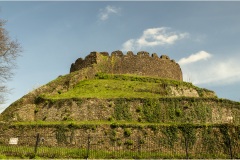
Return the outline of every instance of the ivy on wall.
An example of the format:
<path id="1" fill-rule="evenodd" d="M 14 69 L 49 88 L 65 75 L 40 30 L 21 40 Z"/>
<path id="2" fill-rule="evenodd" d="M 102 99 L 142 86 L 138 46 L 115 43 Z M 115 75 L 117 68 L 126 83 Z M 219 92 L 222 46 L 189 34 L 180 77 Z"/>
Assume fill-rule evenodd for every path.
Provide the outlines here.
<path id="1" fill-rule="evenodd" d="M 115 102 L 114 114 L 114 118 L 117 120 L 123 120 L 130 121 L 132 118 L 130 110 L 130 106 L 128 105 L 127 101 L 126 101 L 123 99 L 117 99 Z"/>

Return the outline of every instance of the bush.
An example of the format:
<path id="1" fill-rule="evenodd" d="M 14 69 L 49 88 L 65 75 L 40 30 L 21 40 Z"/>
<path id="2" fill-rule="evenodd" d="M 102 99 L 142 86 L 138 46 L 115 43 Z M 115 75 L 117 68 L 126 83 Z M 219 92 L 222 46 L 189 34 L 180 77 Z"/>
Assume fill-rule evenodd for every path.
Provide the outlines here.
<path id="1" fill-rule="evenodd" d="M 133 145 L 133 141 L 131 140 L 126 140 L 124 144 L 129 146 L 132 145 Z"/>
<path id="2" fill-rule="evenodd" d="M 124 135 L 125 137 L 129 137 L 131 134 L 131 130 L 129 128 L 125 128 L 127 129 L 124 129 Z"/>

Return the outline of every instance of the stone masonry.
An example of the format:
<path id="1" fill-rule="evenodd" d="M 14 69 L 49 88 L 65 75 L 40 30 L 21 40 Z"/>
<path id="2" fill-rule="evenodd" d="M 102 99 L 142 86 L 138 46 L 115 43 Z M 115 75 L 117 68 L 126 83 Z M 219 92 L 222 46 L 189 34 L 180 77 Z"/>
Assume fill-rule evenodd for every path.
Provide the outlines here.
<path id="1" fill-rule="evenodd" d="M 155 52 L 150 56 L 148 52 L 142 51 L 138 52 L 135 56 L 132 51 L 128 51 L 126 55 L 123 54 L 122 51 L 113 51 L 110 56 L 107 52 L 92 52 L 84 59 L 80 58 L 75 61 L 71 66 L 70 72 L 77 71 L 87 67 L 94 67 L 99 72 L 114 74 L 132 74 L 144 76 L 150 76 L 171 79 L 178 80 L 182 81 L 182 72 L 179 64 L 172 60 L 168 56 L 164 55 L 159 57 Z"/>

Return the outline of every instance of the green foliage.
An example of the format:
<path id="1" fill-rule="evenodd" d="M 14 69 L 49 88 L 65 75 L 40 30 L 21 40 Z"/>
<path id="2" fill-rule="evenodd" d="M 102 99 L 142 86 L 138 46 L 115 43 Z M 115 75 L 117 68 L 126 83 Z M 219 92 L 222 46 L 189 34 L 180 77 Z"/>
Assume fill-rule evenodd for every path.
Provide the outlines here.
<path id="1" fill-rule="evenodd" d="M 199 96 L 202 97 L 204 96 L 204 90 L 199 88 L 197 90 Z"/>
<path id="2" fill-rule="evenodd" d="M 117 134 L 116 129 L 115 131 L 114 129 L 110 131 L 110 140 L 115 142 L 116 140 L 117 142 L 117 136 L 116 138 Z"/>
<path id="3" fill-rule="evenodd" d="M 114 121 L 114 119 L 111 115 L 108 119 L 108 121 Z"/>
<path id="4" fill-rule="evenodd" d="M 175 110 L 175 114 L 178 118 L 179 117 L 182 115 L 182 110 L 180 108 L 176 108 Z"/>
<path id="5" fill-rule="evenodd" d="M 112 134 L 111 135 L 115 137 L 117 134 L 118 133 L 114 130 L 112 130 Z"/>
<path id="6" fill-rule="evenodd" d="M 220 133 L 222 134 L 222 137 L 224 145 L 223 145 L 225 153 L 230 155 L 230 158 L 240 158 L 240 155 L 236 153 L 240 151 L 233 151 L 240 147 L 240 125 L 236 126 L 232 124 L 220 124 L 222 125 L 218 125 Z"/>
<path id="7" fill-rule="evenodd" d="M 223 125 L 219 126 L 220 130 L 221 134 L 222 132 L 223 137 L 223 141 L 225 145 L 225 150 L 228 151 L 231 146 L 230 132 L 229 134 L 231 127 L 232 129 L 232 126 L 228 124 Z"/>
<path id="8" fill-rule="evenodd" d="M 137 119 L 138 122 L 142 122 L 142 117 L 140 115 Z"/>
<path id="9" fill-rule="evenodd" d="M 56 132 L 56 138 L 58 143 L 62 143 L 66 144 L 67 142 L 67 138 L 65 134 L 65 133 L 67 130 L 67 128 L 65 126 L 61 125 L 59 125 L 56 129 L 55 134 Z"/>
<path id="10" fill-rule="evenodd" d="M 35 114 L 39 112 L 39 108 L 35 108 L 34 112 Z"/>
<path id="11" fill-rule="evenodd" d="M 0 155 L 0 159 L 7 159 L 7 156 L 5 155 Z"/>
<path id="12" fill-rule="evenodd" d="M 202 139 L 203 146 L 205 147 L 205 153 L 208 154 L 214 154 L 215 151 L 219 149 L 219 144 L 218 146 L 220 139 L 219 139 L 220 137 L 216 135 L 215 134 L 213 129 L 215 129 L 211 126 L 205 126 L 204 128 L 203 126 L 202 137 L 203 141 Z"/>
<path id="13" fill-rule="evenodd" d="M 37 104 L 41 103 L 45 101 L 44 96 L 45 95 L 40 95 L 36 97 L 34 101 L 35 104 Z"/>
<path id="14" fill-rule="evenodd" d="M 159 127 L 158 126 L 153 124 L 149 124 L 147 127 L 154 131 L 158 131 L 157 130 Z"/>
<path id="15" fill-rule="evenodd" d="M 174 143 L 178 140 L 178 134 L 177 136 L 178 130 L 178 128 L 177 127 L 172 125 L 173 126 L 168 126 L 163 129 L 162 132 L 164 133 L 166 140 L 167 138 L 168 145 L 172 148 L 174 147 Z"/>
<path id="16" fill-rule="evenodd" d="M 210 107 L 202 104 L 202 102 L 198 102 L 200 103 L 195 103 L 194 106 L 195 114 L 194 112 L 195 116 L 194 118 L 197 120 L 198 120 L 203 123 L 207 122 L 207 118 L 211 118 L 212 112 Z"/>
<path id="17" fill-rule="evenodd" d="M 194 126 L 191 124 L 183 124 L 179 126 L 179 128 L 182 132 L 183 137 L 184 137 L 186 142 L 189 148 L 190 147 L 191 147 L 195 144 L 196 140 L 196 131 L 195 126 Z"/>
<path id="18" fill-rule="evenodd" d="M 114 114 L 114 118 L 117 120 L 123 120 L 130 121 L 132 118 L 129 105 L 128 104 L 124 99 L 118 99 L 118 101 L 117 99 L 115 103 Z"/>
<path id="19" fill-rule="evenodd" d="M 130 129 L 129 128 L 125 128 L 124 131 L 124 136 L 126 137 L 130 137 L 131 133 L 132 133 Z"/>
<path id="20" fill-rule="evenodd" d="M 138 106 L 136 109 L 137 114 L 138 113 L 141 113 L 142 111 L 142 106 Z"/>
<path id="21" fill-rule="evenodd" d="M 133 145 L 133 141 L 131 140 L 126 140 L 124 144 L 125 145 L 129 146 L 132 145 Z"/>
<path id="22" fill-rule="evenodd" d="M 140 145 L 145 144 L 145 140 L 143 139 L 139 139 L 139 142 L 138 142 Z"/>
<path id="23" fill-rule="evenodd" d="M 110 127 L 113 129 L 118 127 L 118 124 L 116 122 L 112 122 L 114 123 L 110 124 Z"/>
<path id="24" fill-rule="evenodd" d="M 95 77 L 98 79 L 108 79 L 109 75 L 101 72 L 100 72 L 98 73 L 97 73 Z"/>
<path id="25" fill-rule="evenodd" d="M 144 118 L 145 118 L 147 122 L 160 122 L 161 120 L 161 107 L 159 101 L 156 99 L 146 99 L 144 102 L 143 106 L 143 110 Z"/>

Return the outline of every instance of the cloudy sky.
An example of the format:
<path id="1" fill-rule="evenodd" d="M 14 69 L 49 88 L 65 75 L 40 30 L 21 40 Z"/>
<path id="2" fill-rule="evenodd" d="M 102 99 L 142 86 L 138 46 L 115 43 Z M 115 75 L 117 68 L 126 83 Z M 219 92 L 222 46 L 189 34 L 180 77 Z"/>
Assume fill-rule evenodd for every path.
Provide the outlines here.
<path id="1" fill-rule="evenodd" d="M 129 49 L 136 53 L 143 50 L 160 55 L 167 54 L 171 59 L 175 59 L 180 65 L 183 72 L 184 80 L 192 83 L 198 86 L 214 90 L 220 98 L 226 98 L 240 102 L 240 2 L 160 2 L 116 2 L 112 1 L 98 2 L 83 2 L 79 1 L 67 2 L 4 2 L 0 1 L 0 19 L 7 20 L 6 28 L 13 39 L 18 39 L 24 50 L 21 57 L 17 60 L 18 69 L 15 70 L 15 75 L 8 85 L 12 90 L 8 97 L 7 104 L 1 106 L 0 111 L 4 110 L 7 106 L 35 88 L 40 86 L 62 75 L 69 73 L 70 65 L 79 57 L 83 58 L 92 51 L 107 51 L 110 53 L 116 50 L 122 50 L 125 54 Z"/>

